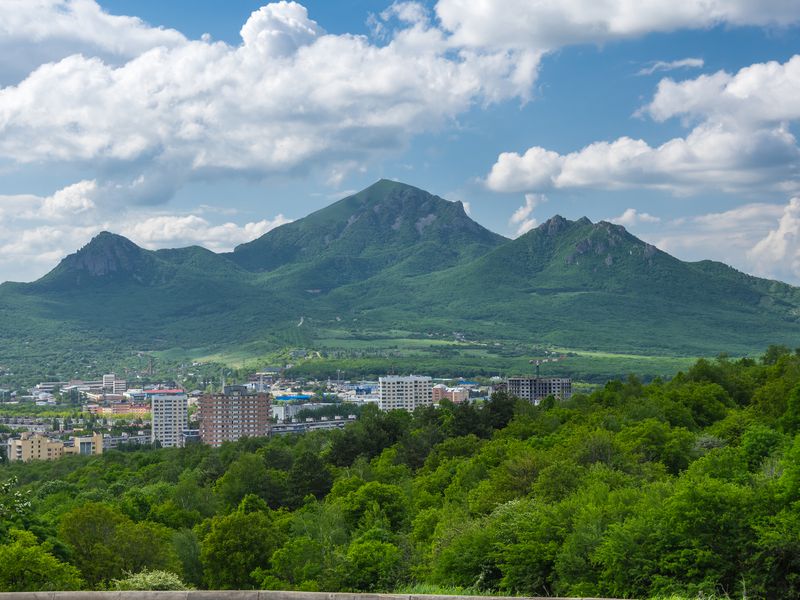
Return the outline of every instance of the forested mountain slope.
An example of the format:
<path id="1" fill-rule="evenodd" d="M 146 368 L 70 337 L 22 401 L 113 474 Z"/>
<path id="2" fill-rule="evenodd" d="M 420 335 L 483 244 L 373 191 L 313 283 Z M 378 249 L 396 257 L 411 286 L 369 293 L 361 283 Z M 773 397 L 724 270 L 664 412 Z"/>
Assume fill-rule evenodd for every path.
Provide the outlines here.
<path id="1" fill-rule="evenodd" d="M 0 285 L 0 365 L 28 356 L 49 364 L 80 345 L 95 356 L 127 349 L 172 350 L 190 357 L 197 347 L 208 353 L 258 343 L 263 348 L 301 347 L 314 350 L 316 340 L 361 339 L 399 335 L 417 339 L 452 337 L 454 332 L 476 341 L 621 353 L 693 356 L 725 352 L 744 356 L 772 342 L 791 344 L 800 336 L 800 291 L 792 286 L 745 275 L 717 262 L 685 263 L 634 237 L 620 226 L 583 218 L 573 222 L 557 216 L 512 241 L 492 233 L 469 218 L 460 203 L 449 202 L 408 185 L 382 180 L 361 192 L 267 234 L 224 255 L 196 247 L 151 252 L 118 235 L 102 233 L 35 283 Z"/>

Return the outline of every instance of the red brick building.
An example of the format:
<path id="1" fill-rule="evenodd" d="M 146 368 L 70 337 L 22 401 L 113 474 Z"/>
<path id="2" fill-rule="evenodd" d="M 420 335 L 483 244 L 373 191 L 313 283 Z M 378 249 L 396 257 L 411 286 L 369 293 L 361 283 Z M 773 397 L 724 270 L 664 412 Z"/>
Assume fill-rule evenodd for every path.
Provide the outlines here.
<path id="1" fill-rule="evenodd" d="M 251 393 L 243 386 L 227 386 L 224 394 L 208 394 L 201 397 L 199 401 L 200 438 L 203 443 L 216 447 L 227 441 L 236 441 L 243 437 L 257 437 L 270 435 L 270 395 L 266 393 Z"/>

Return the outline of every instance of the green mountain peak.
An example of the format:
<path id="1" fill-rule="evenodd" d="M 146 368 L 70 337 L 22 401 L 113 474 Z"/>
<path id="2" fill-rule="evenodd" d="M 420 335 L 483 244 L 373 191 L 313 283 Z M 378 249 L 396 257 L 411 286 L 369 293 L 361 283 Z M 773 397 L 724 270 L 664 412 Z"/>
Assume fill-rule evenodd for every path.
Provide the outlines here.
<path id="1" fill-rule="evenodd" d="M 95 236 L 91 241 L 76 252 L 64 258 L 57 267 L 36 283 L 46 287 L 59 287 L 67 285 L 84 285 L 91 282 L 106 281 L 117 281 L 148 269 L 153 261 L 148 252 L 121 235 L 103 231 Z"/>
<path id="2" fill-rule="evenodd" d="M 381 270 L 404 264 L 399 270 L 407 274 L 439 270 L 453 265 L 466 258 L 474 258 L 503 243 L 506 239 L 486 229 L 466 215 L 462 204 L 448 201 L 411 185 L 383 179 L 361 191 L 338 201 L 301 219 L 270 231 L 260 238 L 236 248 L 229 257 L 242 267 L 251 271 L 270 272 L 291 264 L 314 263 L 313 273 L 306 271 L 305 276 L 323 276 L 326 269 L 335 271 L 337 275 L 320 287 L 331 288 L 343 282 L 363 279 Z"/>

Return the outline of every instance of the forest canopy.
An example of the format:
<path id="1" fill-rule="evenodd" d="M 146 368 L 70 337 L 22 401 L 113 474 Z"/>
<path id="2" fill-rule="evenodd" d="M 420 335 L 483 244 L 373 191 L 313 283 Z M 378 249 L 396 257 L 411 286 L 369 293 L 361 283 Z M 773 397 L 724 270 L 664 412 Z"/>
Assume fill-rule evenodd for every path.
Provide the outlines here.
<path id="1" fill-rule="evenodd" d="M 367 410 L 344 430 L 283 437 L 247 439 L 215 449 L 199 445 L 178 449 L 112 451 L 96 457 L 70 457 L 54 462 L 3 465 L 0 476 L 0 590 L 119 589 L 145 581 L 165 581 L 164 585 L 216 589 L 278 589 L 336 591 L 394 591 L 416 585 L 481 594 L 644 597 L 669 594 L 790 598 L 800 593 L 800 354 L 774 346 L 759 360 L 703 359 L 670 380 L 645 384 L 633 376 L 563 402 L 548 398 L 537 407 L 499 392 L 483 405 L 447 403 L 413 412 Z"/>

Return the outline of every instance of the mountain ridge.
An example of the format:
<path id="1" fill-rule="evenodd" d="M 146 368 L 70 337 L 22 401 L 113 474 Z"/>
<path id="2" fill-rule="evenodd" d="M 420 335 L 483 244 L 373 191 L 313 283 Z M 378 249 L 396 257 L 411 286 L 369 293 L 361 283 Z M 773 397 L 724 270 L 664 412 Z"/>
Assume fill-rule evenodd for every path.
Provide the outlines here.
<path id="1" fill-rule="evenodd" d="M 635 237 L 620 225 L 583 218 L 572 221 L 557 214 L 514 240 L 498 236 L 469 218 L 462 206 L 406 184 L 384 180 L 294 222 L 278 227 L 229 253 L 215 253 L 198 246 L 148 251 L 119 235 L 102 232 L 35 283 L 1 286 L 0 305 L 7 322 L 0 330 L 0 341 L 18 344 L 32 330 L 41 330 L 49 345 L 41 351 L 54 352 L 77 339 L 92 339 L 98 349 L 108 342 L 156 349 L 227 348 L 256 343 L 269 349 L 295 345 L 313 348 L 320 338 L 335 346 L 336 340 L 371 339 L 396 335 L 419 337 L 461 335 L 494 343 L 649 354 L 687 355 L 755 352 L 772 343 L 792 343 L 800 333 L 800 290 L 785 283 L 756 278 L 714 261 L 684 262 Z"/>

